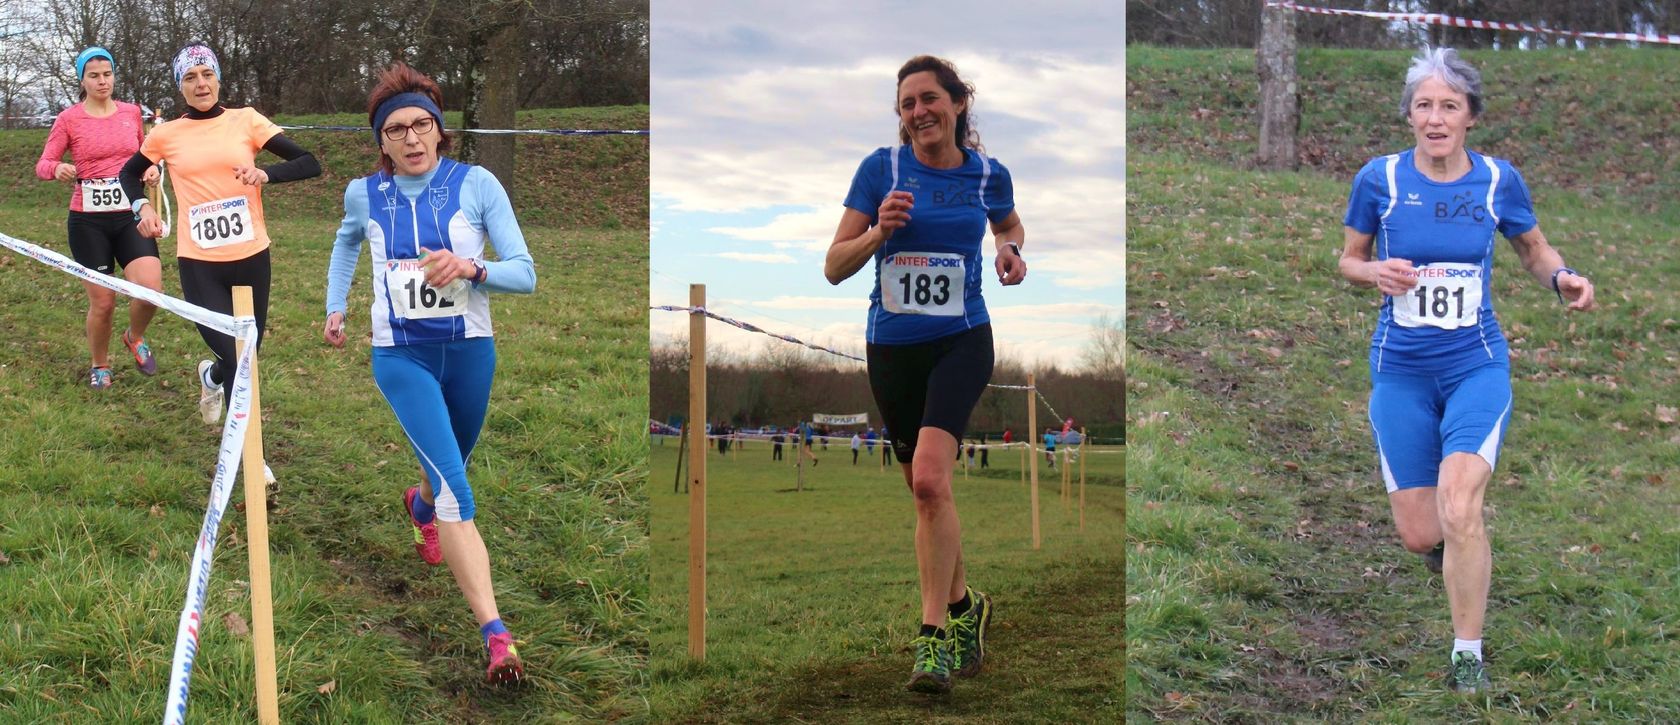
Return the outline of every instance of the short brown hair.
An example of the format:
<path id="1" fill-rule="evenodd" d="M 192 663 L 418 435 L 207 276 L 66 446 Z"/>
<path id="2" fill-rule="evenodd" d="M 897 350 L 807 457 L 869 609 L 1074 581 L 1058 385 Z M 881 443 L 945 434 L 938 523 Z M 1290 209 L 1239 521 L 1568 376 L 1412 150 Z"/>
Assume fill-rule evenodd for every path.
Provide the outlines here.
<path id="1" fill-rule="evenodd" d="M 415 92 L 428 96 L 441 110 L 443 104 L 441 90 L 434 80 L 401 61 L 396 61 L 377 73 L 374 86 L 370 92 L 367 110 L 371 128 L 377 108 L 387 100 L 402 93 Z M 437 149 L 440 156 L 452 150 L 453 146 L 452 137 L 444 131 L 441 117 L 438 121 L 440 138 Z M 378 169 L 393 174 L 392 161 L 381 149 Z"/>

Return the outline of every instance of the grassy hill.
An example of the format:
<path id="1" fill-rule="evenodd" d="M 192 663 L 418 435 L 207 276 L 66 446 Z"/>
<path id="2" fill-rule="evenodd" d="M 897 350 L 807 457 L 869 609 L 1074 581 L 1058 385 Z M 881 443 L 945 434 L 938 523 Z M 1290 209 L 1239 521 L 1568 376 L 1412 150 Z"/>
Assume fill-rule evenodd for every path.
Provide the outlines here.
<path id="1" fill-rule="evenodd" d="M 499 365 L 484 431 L 469 467 L 501 610 L 526 659 L 529 683 L 513 691 L 483 686 L 483 655 L 472 617 L 450 574 L 417 561 L 402 516 L 400 492 L 416 478 L 415 460 L 369 372 L 367 263 L 352 288 L 346 350 L 329 349 L 320 338 L 326 266 L 346 181 L 372 166 L 371 139 L 365 134 L 298 131 L 295 138 L 324 161 L 326 178 L 267 188 L 264 193 L 274 251 L 274 293 L 262 361 L 265 450 L 280 483 L 270 508 L 281 715 L 286 722 L 378 723 L 615 721 L 645 719 L 647 708 L 647 386 L 647 138 L 539 137 L 522 140 L 515 207 L 537 268 L 537 292 L 492 298 Z M 211 480 L 218 431 L 197 420 L 194 366 L 206 351 L 193 326 L 161 313 L 148 334 L 159 358 L 158 375 L 148 379 L 114 356 L 116 386 L 100 394 L 86 389 L 85 294 L 72 278 L 8 251 L 0 255 L 0 548 L 0 722 L 144 722 L 159 717 L 188 564 Z M 239 631 L 250 612 L 243 515 L 229 509 L 210 582 L 201 646 L 193 674 L 188 722 L 255 722 L 250 636 Z M 0 134 L 0 231 L 64 251 L 65 186 L 33 179 L 44 130 Z M 646 108 L 549 111 L 521 115 L 522 126 L 646 128 Z M 164 242 L 164 291 L 180 296 L 172 239 Z M 349 115 L 281 121 L 356 124 Z"/>
<path id="2" fill-rule="evenodd" d="M 516 176 L 512 201 L 524 224 L 565 229 L 626 229 L 645 234 L 649 201 L 647 177 L 650 136 L 516 136 Z M 286 133 L 321 161 L 324 174 L 307 185 L 278 185 L 265 191 L 265 199 L 272 199 L 299 212 L 325 216 L 342 215 L 342 194 L 347 182 L 372 172 L 378 159 L 370 132 L 295 130 Z M 48 133 L 45 129 L 0 132 L 0 157 L 13 161 L 0 166 L 0 185 L 5 201 L 48 209 L 63 205 L 68 197 L 61 185 L 36 182 L 33 167 Z M 649 115 L 647 106 L 522 110 L 518 116 L 518 128 L 648 129 Z M 365 114 L 277 116 L 272 120 L 283 125 L 330 125 L 367 127 Z M 460 113 L 445 113 L 445 128 L 460 128 Z M 275 157 L 261 155 L 258 164 L 271 162 Z"/>
<path id="3" fill-rule="evenodd" d="M 1252 171 L 1255 93 L 1252 50 L 1188 51 L 1128 48 L 1129 363 L 1127 620 L 1129 720 L 1438 722 L 1463 720 L 1672 721 L 1680 718 L 1680 643 L 1674 638 L 1680 599 L 1680 433 L 1674 409 L 1680 399 L 1680 303 L 1670 291 L 1680 276 L 1680 205 L 1674 198 L 1674 55 L 1655 49 L 1470 53 L 1488 82 L 1489 109 L 1469 145 L 1514 159 L 1529 182 L 1543 228 L 1571 265 L 1594 277 L 1602 309 L 1566 316 L 1551 293 L 1522 274 L 1508 246 L 1497 252 L 1493 294 L 1512 347 L 1516 412 L 1486 499 L 1495 566 L 1485 640 L 1495 689 L 1480 699 L 1451 698 L 1441 681 L 1451 637 L 1442 583 L 1398 545 L 1365 419 L 1368 388 L 1365 354 L 1379 297 L 1343 283 L 1335 269 L 1351 172 L 1369 156 L 1405 148 L 1411 137 L 1396 109 L 1408 53 L 1304 50 L 1301 59 L 1305 168 L 1299 174 Z"/>

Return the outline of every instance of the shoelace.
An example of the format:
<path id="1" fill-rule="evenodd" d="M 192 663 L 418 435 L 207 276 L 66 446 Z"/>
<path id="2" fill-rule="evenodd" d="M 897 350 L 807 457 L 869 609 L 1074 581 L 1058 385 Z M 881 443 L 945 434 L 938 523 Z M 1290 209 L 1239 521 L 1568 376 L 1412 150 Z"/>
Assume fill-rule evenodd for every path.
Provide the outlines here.
<path id="1" fill-rule="evenodd" d="M 1480 685 L 1479 669 L 1480 661 L 1472 655 L 1467 655 L 1462 657 L 1455 657 L 1453 663 L 1454 679 L 1458 684 Z"/>
<path id="2" fill-rule="evenodd" d="M 954 658 L 960 660 L 964 650 L 964 635 L 971 635 L 975 630 L 976 620 L 973 606 L 964 616 L 949 618 L 947 625 L 947 630 L 950 634 Z"/>
<path id="3" fill-rule="evenodd" d="M 912 641 L 912 645 L 918 648 L 918 668 L 926 670 L 934 670 L 938 664 L 938 650 L 941 642 L 936 638 L 929 636 L 921 636 Z"/>

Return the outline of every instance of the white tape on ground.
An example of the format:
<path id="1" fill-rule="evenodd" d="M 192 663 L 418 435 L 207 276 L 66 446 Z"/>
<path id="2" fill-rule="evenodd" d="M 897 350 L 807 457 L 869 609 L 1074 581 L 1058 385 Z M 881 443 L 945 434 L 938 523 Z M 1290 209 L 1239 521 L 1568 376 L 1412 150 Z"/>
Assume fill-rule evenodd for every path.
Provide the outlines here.
<path id="1" fill-rule="evenodd" d="M 170 672 L 171 676 L 163 722 L 167 725 L 184 724 L 192 666 L 197 654 L 205 600 L 214 552 L 219 536 L 219 525 L 225 511 L 241 458 L 250 415 L 250 371 L 257 338 L 256 324 L 253 318 L 238 318 L 244 323 L 237 336 L 247 341 L 238 361 L 231 401 L 225 419 L 220 448 L 206 512 L 194 552 L 185 600 L 179 621 Z"/>
<path id="2" fill-rule="evenodd" d="M 208 505 L 194 552 L 183 610 L 179 620 L 163 722 L 167 725 L 184 723 L 192 664 L 196 656 L 213 554 L 219 535 L 219 526 L 225 510 L 243 451 L 244 439 L 250 416 L 250 369 L 259 337 L 254 317 L 236 317 L 212 311 L 111 276 L 94 272 L 52 250 L 0 233 L 0 244 L 84 280 L 150 303 L 196 323 L 221 331 L 247 342 L 238 360 L 231 400 L 225 422 Z"/>

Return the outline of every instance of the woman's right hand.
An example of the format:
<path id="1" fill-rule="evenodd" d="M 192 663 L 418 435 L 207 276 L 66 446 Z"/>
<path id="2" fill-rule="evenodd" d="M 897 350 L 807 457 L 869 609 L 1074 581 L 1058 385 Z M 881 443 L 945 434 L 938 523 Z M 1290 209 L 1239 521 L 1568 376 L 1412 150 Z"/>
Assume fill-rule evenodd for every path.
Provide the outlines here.
<path id="1" fill-rule="evenodd" d="M 55 169 L 54 176 L 55 180 L 63 182 L 74 182 L 77 178 L 77 169 L 73 164 L 60 162 Z"/>
<path id="2" fill-rule="evenodd" d="M 910 220 L 909 212 L 914 203 L 914 196 L 909 191 L 895 190 L 890 192 L 879 207 L 877 217 L 877 228 L 882 243 L 889 239 L 896 230 L 907 225 Z"/>
<path id="3" fill-rule="evenodd" d="M 326 343 L 341 349 L 346 341 L 346 337 L 343 331 L 344 319 L 342 312 L 333 312 L 328 315 L 324 324 L 323 337 Z"/>
<path id="4" fill-rule="evenodd" d="M 141 207 L 140 218 L 136 228 L 140 235 L 147 238 L 157 239 L 163 236 L 163 222 L 151 204 L 147 204 Z"/>
<path id="5" fill-rule="evenodd" d="M 1394 296 L 1404 295 L 1417 284 L 1416 270 L 1410 260 L 1392 257 L 1385 260 L 1371 262 L 1375 267 L 1375 282 L 1380 291 L 1387 295 Z"/>

